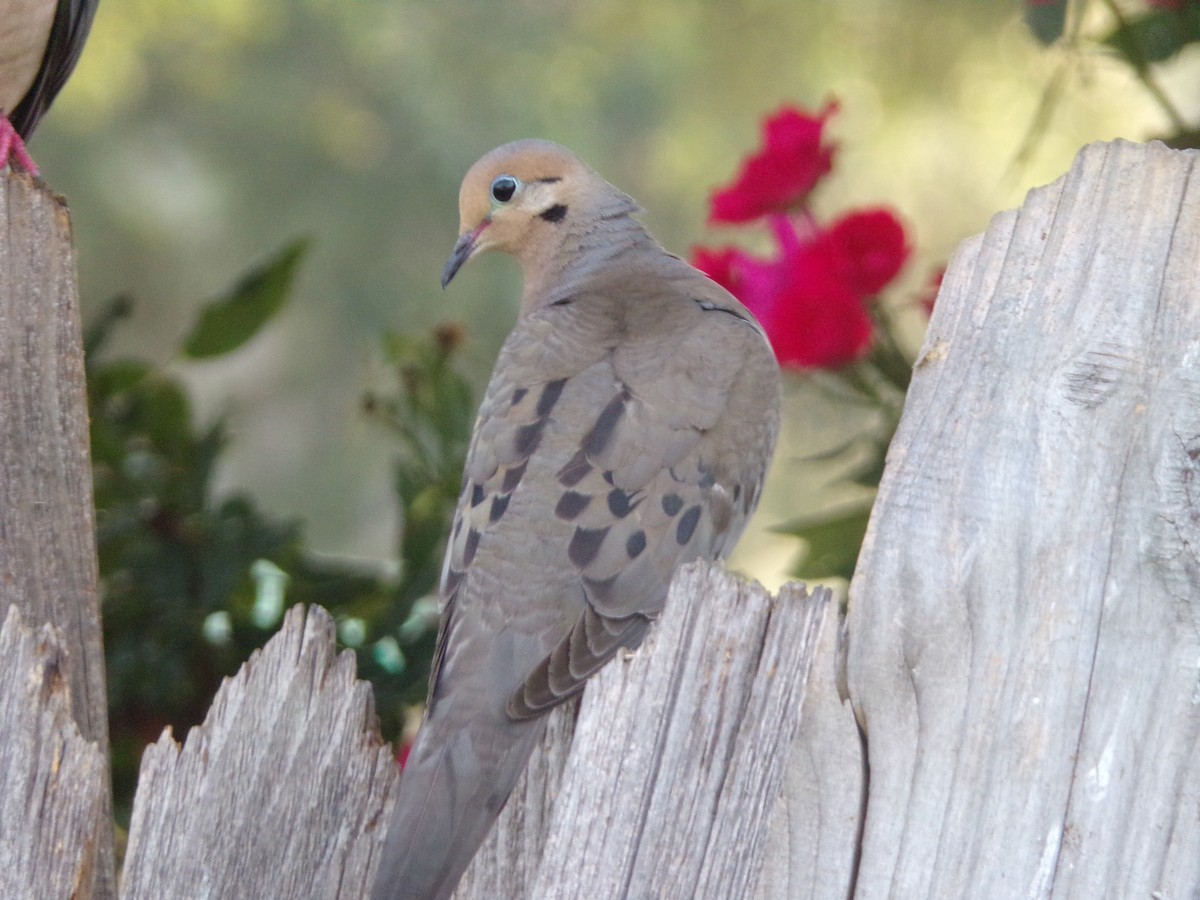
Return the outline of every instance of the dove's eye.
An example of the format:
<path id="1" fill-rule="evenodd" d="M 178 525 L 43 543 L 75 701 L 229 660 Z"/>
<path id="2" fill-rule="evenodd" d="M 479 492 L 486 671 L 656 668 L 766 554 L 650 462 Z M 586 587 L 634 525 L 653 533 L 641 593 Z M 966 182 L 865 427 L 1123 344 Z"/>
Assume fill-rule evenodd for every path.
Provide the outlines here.
<path id="1" fill-rule="evenodd" d="M 512 176 L 506 175 L 501 175 L 494 179 L 491 185 L 491 195 L 494 200 L 499 203 L 506 203 L 510 201 L 519 186 L 519 181 Z"/>

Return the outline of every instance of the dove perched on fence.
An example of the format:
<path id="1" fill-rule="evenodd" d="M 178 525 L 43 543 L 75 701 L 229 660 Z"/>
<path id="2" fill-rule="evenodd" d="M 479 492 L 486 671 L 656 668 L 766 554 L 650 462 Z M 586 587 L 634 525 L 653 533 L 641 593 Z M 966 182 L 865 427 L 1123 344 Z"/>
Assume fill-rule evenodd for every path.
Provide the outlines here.
<path id="1" fill-rule="evenodd" d="M 0 169 L 11 161 L 35 175 L 38 170 L 23 146 L 75 67 L 84 46 L 99 0 L 0 0 Z"/>
<path id="2" fill-rule="evenodd" d="M 779 378 L 777 365 L 761 326 L 732 295 L 659 245 L 635 217 L 639 207 L 569 151 L 545 140 L 507 143 L 481 158 L 466 174 L 460 193 L 461 231 L 442 278 L 444 287 L 466 261 L 486 249 L 511 253 L 523 267 L 524 287 L 517 323 L 503 345 L 476 421 L 441 579 L 443 607 L 424 721 L 406 762 L 374 890 L 376 900 L 448 898 L 507 799 L 542 732 L 545 712 L 582 691 L 586 680 L 622 647 L 635 647 L 663 607 L 673 572 L 684 562 L 728 555 L 757 503 L 778 430 Z"/>

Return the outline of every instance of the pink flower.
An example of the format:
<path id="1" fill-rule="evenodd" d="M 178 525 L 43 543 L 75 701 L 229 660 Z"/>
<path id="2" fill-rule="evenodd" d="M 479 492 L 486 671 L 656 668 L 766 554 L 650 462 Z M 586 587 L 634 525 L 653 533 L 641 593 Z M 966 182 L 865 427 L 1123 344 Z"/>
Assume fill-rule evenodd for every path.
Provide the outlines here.
<path id="1" fill-rule="evenodd" d="M 785 211 L 802 203 L 815 186 L 831 169 L 836 145 L 822 143 L 825 122 L 837 109 L 837 104 L 829 100 L 822 110 L 814 115 L 793 107 L 783 107 L 764 123 L 762 148 L 745 160 L 735 182 L 713 193 L 711 200 L 709 223 L 737 223 L 751 221 L 773 212 Z"/>
<path id="2" fill-rule="evenodd" d="M 858 358 L 871 344 L 872 324 L 861 295 L 857 294 L 846 277 L 844 260 L 823 245 L 828 231 L 803 244 L 786 216 L 772 216 L 771 223 L 782 253 L 772 261 L 763 261 L 731 247 L 718 250 L 696 249 L 692 263 L 740 299 L 762 324 L 782 365 L 795 368 L 835 368 Z"/>
<path id="3" fill-rule="evenodd" d="M 850 289 L 863 298 L 876 295 L 893 280 L 902 268 L 910 253 L 902 226 L 893 213 L 885 209 L 877 208 L 850 213 L 835 222 L 828 230 L 817 237 L 814 252 L 830 255 L 829 264 L 837 270 L 839 276 Z"/>

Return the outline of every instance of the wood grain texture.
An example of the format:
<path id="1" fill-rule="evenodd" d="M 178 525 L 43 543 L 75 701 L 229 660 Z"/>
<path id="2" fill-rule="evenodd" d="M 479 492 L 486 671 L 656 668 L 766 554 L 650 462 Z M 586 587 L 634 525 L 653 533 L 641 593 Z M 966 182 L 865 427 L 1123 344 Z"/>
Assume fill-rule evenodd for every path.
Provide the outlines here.
<path id="1" fill-rule="evenodd" d="M 947 272 L 894 443 L 850 595 L 849 689 L 866 734 L 870 785 L 855 897 L 1193 897 L 1200 888 L 1200 200 L 1200 154 L 1118 141 L 1084 148 L 1066 177 L 1030 193 L 1020 210 L 997 215 L 985 235 L 964 243 Z"/>
<path id="2" fill-rule="evenodd" d="M 356 680 L 353 653 L 335 654 L 335 625 L 324 609 L 296 607 L 288 611 L 281 631 L 221 686 L 204 723 L 191 731 L 181 749 L 167 731 L 143 756 L 120 894 L 122 898 L 357 898 L 367 895 L 398 770 L 388 747 L 379 740 L 370 685 Z"/>
<path id="3" fill-rule="evenodd" d="M 677 898 L 748 896 L 761 866 L 769 814 L 779 794 L 789 745 L 799 720 L 808 668 L 829 598 L 824 589 L 810 598 L 800 585 L 787 585 L 776 600 L 760 587 L 729 576 L 718 564 L 694 563 L 677 572 L 664 613 L 641 648 L 608 664 L 586 688 L 572 742 L 564 713 L 548 729 L 558 735 L 542 744 L 553 760 L 534 763 L 544 772 L 524 796 L 543 806 L 504 815 L 499 828 L 517 832 L 490 838 L 509 848 L 503 855 L 485 845 L 455 898 L 638 897 Z M 518 847 L 529 819 L 548 822 L 548 833 L 529 848 Z M 519 880 L 513 881 L 514 854 L 538 855 L 519 863 Z M 570 741 L 570 752 L 558 783 L 562 748 Z"/>
<path id="4" fill-rule="evenodd" d="M 64 654 L 57 630 L 46 624 L 34 629 L 25 626 L 16 606 L 9 606 L 0 629 L 0 769 L 0 898 L 50 900 L 91 896 L 104 840 L 111 842 L 111 823 L 106 819 L 107 759 L 101 749 L 81 735 L 72 714 L 70 691 L 63 668 Z"/>
<path id="5" fill-rule="evenodd" d="M 783 792 L 772 811 L 767 850 L 755 897 L 759 900 L 788 900 L 794 898 L 841 900 L 851 896 L 866 792 L 865 753 L 853 712 L 844 698 L 844 672 L 847 635 L 844 618 L 834 628 L 829 622 L 823 630 L 809 675 L 801 725 L 792 745 Z"/>
<path id="6" fill-rule="evenodd" d="M 760 586 L 739 581 L 717 565 L 698 563 L 682 568 L 673 582 L 666 610 L 642 648 L 602 670 L 585 695 L 534 898 L 573 896 L 683 898 L 748 896 L 760 870 L 769 814 L 780 792 L 789 745 L 799 721 L 808 671 L 827 604 L 826 590 L 810 599 L 800 585 L 787 585 L 776 601 Z"/>
<path id="7" fill-rule="evenodd" d="M 107 758 L 108 738 L 104 664 L 98 593 L 88 421 L 74 253 L 69 215 L 63 200 L 24 174 L 0 174 L 0 617 L 15 604 L 29 624 L 53 623 L 61 636 L 62 670 L 69 683 L 73 714 L 80 731 Z M 93 873 L 98 881 L 85 894 L 99 898 L 112 897 L 114 884 L 111 825 Z M 107 763 L 100 768 L 105 785 L 102 818 L 111 819 Z"/>

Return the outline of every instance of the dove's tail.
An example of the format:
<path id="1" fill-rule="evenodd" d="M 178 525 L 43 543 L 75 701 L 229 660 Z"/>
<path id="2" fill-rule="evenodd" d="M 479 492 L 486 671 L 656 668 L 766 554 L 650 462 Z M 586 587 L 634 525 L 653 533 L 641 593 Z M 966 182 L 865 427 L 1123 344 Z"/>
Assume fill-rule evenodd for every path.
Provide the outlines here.
<path id="1" fill-rule="evenodd" d="M 372 894 L 372 900 L 442 900 L 449 897 L 502 809 L 544 729 L 544 718 L 519 722 L 506 719 L 488 723 L 476 721 L 464 727 L 460 723 L 441 722 L 436 715 L 424 723 L 406 761 Z"/>

